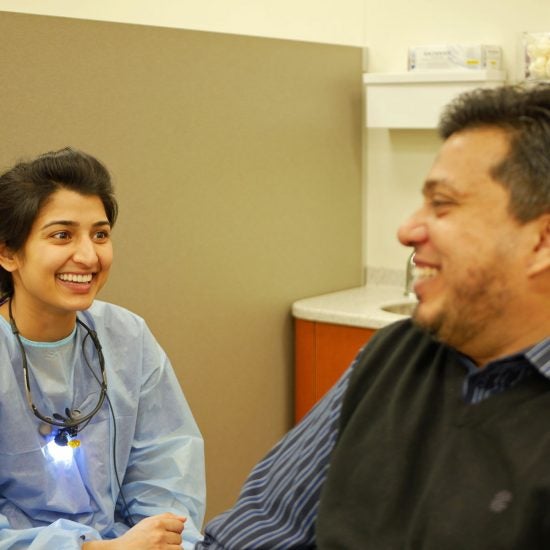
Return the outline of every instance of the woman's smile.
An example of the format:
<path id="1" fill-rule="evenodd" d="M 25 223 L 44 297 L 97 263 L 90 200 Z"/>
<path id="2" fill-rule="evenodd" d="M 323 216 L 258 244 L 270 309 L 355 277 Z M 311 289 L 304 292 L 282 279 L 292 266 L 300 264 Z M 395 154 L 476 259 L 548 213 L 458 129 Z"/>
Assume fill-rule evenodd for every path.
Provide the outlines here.
<path id="1" fill-rule="evenodd" d="M 23 250 L 15 254 L 12 273 L 17 299 L 17 305 L 35 306 L 50 314 L 75 316 L 76 311 L 88 309 L 107 279 L 112 261 L 112 244 L 110 238 L 110 226 L 100 197 L 83 195 L 67 189 L 60 189 L 51 195 L 50 199 L 45 203 L 35 221 Z"/>

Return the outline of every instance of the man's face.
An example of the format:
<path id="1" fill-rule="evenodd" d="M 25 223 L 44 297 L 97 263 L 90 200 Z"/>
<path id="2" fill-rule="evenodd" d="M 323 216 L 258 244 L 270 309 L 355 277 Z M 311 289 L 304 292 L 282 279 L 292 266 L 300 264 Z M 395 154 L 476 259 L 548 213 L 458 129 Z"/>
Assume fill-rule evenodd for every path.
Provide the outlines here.
<path id="1" fill-rule="evenodd" d="M 508 151 L 509 143 L 506 134 L 498 128 L 482 128 L 455 133 L 444 143 L 426 179 L 423 206 L 400 227 L 398 236 L 403 245 L 414 246 L 417 270 L 414 286 L 419 302 L 414 318 L 417 323 L 431 331 L 440 339 L 466 353 L 478 347 L 479 341 L 490 327 L 492 331 L 507 319 L 524 290 L 525 252 L 528 248 L 528 235 L 524 228 L 508 211 L 509 192 L 491 177 L 490 170 L 504 159 Z"/>

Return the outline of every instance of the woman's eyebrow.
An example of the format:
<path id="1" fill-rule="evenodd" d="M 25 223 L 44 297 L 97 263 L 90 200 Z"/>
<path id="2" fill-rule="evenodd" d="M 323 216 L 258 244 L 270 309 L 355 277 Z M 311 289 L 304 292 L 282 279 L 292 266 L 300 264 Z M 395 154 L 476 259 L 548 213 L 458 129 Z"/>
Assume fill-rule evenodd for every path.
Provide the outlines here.
<path id="1" fill-rule="evenodd" d="M 80 223 L 75 221 L 67 220 L 54 220 L 47 223 L 41 228 L 42 230 L 55 225 L 59 225 L 71 227 L 75 227 L 80 225 Z M 110 222 L 107 220 L 100 220 L 92 224 L 92 227 L 110 226 Z"/>

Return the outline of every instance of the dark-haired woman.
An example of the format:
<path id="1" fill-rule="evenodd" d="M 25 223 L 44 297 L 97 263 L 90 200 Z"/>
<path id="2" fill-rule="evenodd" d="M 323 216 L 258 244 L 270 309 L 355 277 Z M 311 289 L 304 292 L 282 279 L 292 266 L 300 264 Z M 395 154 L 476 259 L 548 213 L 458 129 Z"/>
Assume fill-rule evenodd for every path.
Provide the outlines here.
<path id="1" fill-rule="evenodd" d="M 107 280 L 113 257 L 111 232 L 117 216 L 117 206 L 108 172 L 97 159 L 80 151 L 66 149 L 20 163 L 0 177 L 0 550 L 18 548 L 66 550 L 104 548 L 143 549 L 192 547 L 200 535 L 205 499 L 203 441 L 167 357 L 141 318 L 118 306 L 95 300 Z"/>

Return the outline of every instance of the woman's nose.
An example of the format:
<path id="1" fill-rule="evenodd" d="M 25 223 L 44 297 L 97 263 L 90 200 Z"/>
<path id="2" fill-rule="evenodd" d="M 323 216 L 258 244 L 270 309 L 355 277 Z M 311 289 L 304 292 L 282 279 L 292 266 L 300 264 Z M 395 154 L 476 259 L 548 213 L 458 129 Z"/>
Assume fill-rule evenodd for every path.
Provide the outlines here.
<path id="1" fill-rule="evenodd" d="M 398 238 L 401 243 L 406 246 L 415 246 L 427 240 L 427 230 L 426 225 L 421 218 L 420 211 L 417 211 L 402 223 L 398 230 L 397 235 Z"/>
<path id="2" fill-rule="evenodd" d="M 92 265 L 97 262 L 98 256 L 93 242 L 88 238 L 83 238 L 78 241 L 73 257 L 74 261 L 86 265 Z"/>

